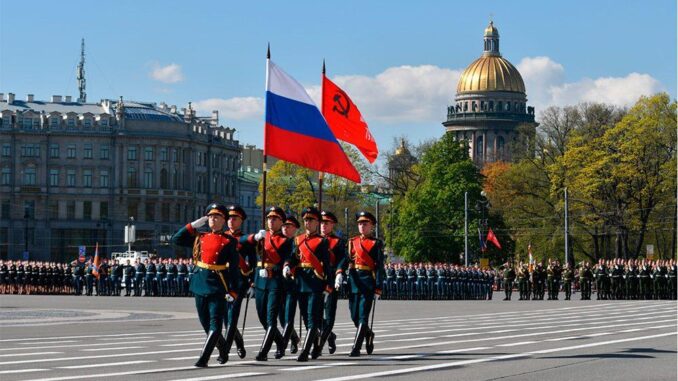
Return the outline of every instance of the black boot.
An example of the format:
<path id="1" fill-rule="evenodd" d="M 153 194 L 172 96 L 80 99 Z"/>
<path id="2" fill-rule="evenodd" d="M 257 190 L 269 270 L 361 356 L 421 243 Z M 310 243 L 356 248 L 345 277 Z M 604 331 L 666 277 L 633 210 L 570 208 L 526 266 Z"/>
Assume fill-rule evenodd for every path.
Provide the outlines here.
<path id="1" fill-rule="evenodd" d="M 284 357 L 286 348 L 286 344 L 284 342 L 283 336 L 276 328 L 276 336 L 274 336 L 274 341 L 276 345 L 276 349 L 275 358 L 278 359 Z"/>
<path id="2" fill-rule="evenodd" d="M 370 355 L 373 353 L 374 347 L 374 340 L 375 336 L 374 332 L 370 329 L 368 327 L 367 332 L 365 337 L 366 345 L 365 344 L 367 354 Z"/>
<path id="3" fill-rule="evenodd" d="M 331 331 L 327 328 L 322 331 L 322 333 L 319 338 L 317 345 L 313 348 L 311 355 L 311 359 L 316 359 L 321 356 L 324 345 L 328 339 L 331 333 Z"/>
<path id="4" fill-rule="evenodd" d="M 237 349 L 237 353 L 239 357 L 239 358 L 244 359 L 246 356 L 246 351 L 244 343 L 244 340 L 239 330 L 236 328 L 235 330 L 234 339 Z"/>
<path id="5" fill-rule="evenodd" d="M 292 327 L 292 333 L 290 339 L 291 340 L 290 345 L 290 353 L 295 355 L 298 351 L 298 347 L 300 343 L 300 339 L 294 327 Z"/>
<path id="6" fill-rule="evenodd" d="M 314 344 L 316 344 L 316 340 L 318 337 L 318 330 L 316 329 L 308 330 L 302 350 L 297 359 L 298 362 L 307 362 L 309 355 Z"/>
<path id="7" fill-rule="evenodd" d="M 336 350 L 336 335 L 332 332 L 330 332 L 330 334 L 327 340 L 329 353 L 332 354 L 334 354 Z"/>
<path id="8" fill-rule="evenodd" d="M 273 343 L 275 335 L 275 327 L 269 327 L 267 330 L 260 349 L 256 357 L 256 361 L 267 361 L 267 356 Z"/>
<path id="9" fill-rule="evenodd" d="M 224 364 L 228 361 L 228 357 L 230 345 L 227 346 L 227 340 L 224 339 L 223 336 L 219 335 L 216 345 L 216 347 L 218 350 L 219 354 L 217 358 L 217 362 L 220 364 Z"/>
<path id="10" fill-rule="evenodd" d="M 361 324 L 357 329 L 355 338 L 351 353 L 350 352 L 349 357 L 359 357 L 362 344 L 364 338 L 367 330 L 367 326 Z"/>
<path id="11" fill-rule="evenodd" d="M 217 342 L 221 336 L 220 332 L 216 331 L 209 331 L 206 340 L 202 349 L 200 357 L 194 365 L 196 367 L 207 367 L 207 364 L 210 357 Z"/>

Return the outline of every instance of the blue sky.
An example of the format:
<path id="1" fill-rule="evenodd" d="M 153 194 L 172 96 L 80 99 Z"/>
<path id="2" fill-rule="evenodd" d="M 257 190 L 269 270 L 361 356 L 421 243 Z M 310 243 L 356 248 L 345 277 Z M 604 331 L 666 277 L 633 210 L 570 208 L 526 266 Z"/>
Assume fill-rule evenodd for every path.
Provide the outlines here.
<path id="1" fill-rule="evenodd" d="M 273 60 L 308 88 L 313 97 L 318 98 L 322 58 L 327 59 L 328 75 L 345 88 L 360 107 L 383 152 L 391 148 L 393 138 L 404 134 L 415 142 L 440 136 L 447 106 L 453 98 L 458 78 L 462 70 L 482 53 L 482 33 L 491 16 L 501 35 L 501 54 L 519 68 L 526 82 L 529 103 L 537 106 L 537 112 L 550 104 L 563 105 L 595 100 L 629 106 L 638 96 L 664 90 L 676 98 L 676 2 L 672 0 L 634 1 L 354 1 L 330 2 L 308 1 L 139 1 L 119 0 L 112 2 L 72 1 L 0 1 L 0 92 L 12 92 L 23 98 L 28 92 L 43 100 L 57 94 L 77 96 L 75 76 L 81 37 L 86 38 L 88 101 L 123 96 L 127 99 L 175 104 L 182 108 L 191 100 L 204 116 L 213 108 L 220 109 L 221 123 L 239 129 L 237 137 L 244 143 L 262 145 L 264 79 L 266 43 L 271 42 Z"/>

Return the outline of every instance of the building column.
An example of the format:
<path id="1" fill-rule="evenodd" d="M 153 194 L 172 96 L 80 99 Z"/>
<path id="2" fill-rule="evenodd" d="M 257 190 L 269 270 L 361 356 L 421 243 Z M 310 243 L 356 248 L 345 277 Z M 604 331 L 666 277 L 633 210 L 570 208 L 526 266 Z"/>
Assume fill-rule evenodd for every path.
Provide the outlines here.
<path id="1" fill-rule="evenodd" d="M 494 135 L 494 139 L 493 156 L 493 161 L 498 161 L 499 156 L 498 153 L 497 149 L 498 139 L 498 134 L 495 133 Z"/>
<path id="2" fill-rule="evenodd" d="M 483 154 L 482 158 L 483 164 L 487 161 L 487 138 L 487 131 L 484 130 L 482 134 L 483 140 Z"/>

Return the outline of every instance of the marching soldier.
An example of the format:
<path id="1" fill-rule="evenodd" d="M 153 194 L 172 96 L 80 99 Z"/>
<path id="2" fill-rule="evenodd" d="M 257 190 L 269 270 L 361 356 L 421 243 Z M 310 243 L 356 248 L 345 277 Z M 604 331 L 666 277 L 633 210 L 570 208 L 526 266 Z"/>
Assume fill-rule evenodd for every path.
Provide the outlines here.
<path id="1" fill-rule="evenodd" d="M 223 233 L 228 212 L 226 207 L 220 204 L 214 203 L 207 206 L 206 215 L 180 229 L 172 238 L 173 243 L 180 246 L 193 248 L 193 257 L 195 264 L 194 275 L 191 280 L 190 289 L 194 295 L 196 307 L 201 324 L 207 336 L 199 358 L 194 365 L 198 367 L 207 367 L 208 361 L 216 345 L 219 351 L 219 363 L 227 362 L 228 356 L 223 345 L 217 345 L 224 342 L 221 332 L 222 328 L 226 301 L 232 301 L 238 297 L 237 292 L 239 288 L 239 260 L 236 250 L 237 241 L 232 237 Z M 200 232 L 196 230 L 207 223 L 209 227 L 209 232 Z"/>
<path id="2" fill-rule="evenodd" d="M 363 211 L 356 215 L 360 235 L 352 238 L 349 242 L 349 260 L 348 267 L 351 286 L 351 294 L 349 304 L 352 319 L 357 330 L 352 350 L 350 354 L 351 357 L 359 357 L 363 341 L 365 338 L 367 354 L 372 354 L 374 347 L 374 334 L 368 326 L 370 311 L 374 302 L 375 295 L 379 296 L 381 292 L 376 285 L 382 284 L 384 255 L 382 241 L 373 237 L 373 229 L 377 222 L 375 217 L 371 213 Z"/>
<path id="3" fill-rule="evenodd" d="M 346 241 L 334 233 L 334 228 L 338 221 L 337 217 L 332 213 L 328 211 L 321 211 L 322 220 L 320 232 L 322 236 L 328 241 L 329 257 L 329 271 L 327 274 L 327 282 L 328 286 L 334 285 L 334 290 L 325 298 L 324 309 L 324 318 L 322 322 L 322 329 L 319 341 L 313 352 L 312 356 L 315 360 L 322 352 L 323 347 L 326 341 L 328 344 L 329 353 L 332 354 L 336 351 L 336 336 L 332 331 L 335 322 L 338 296 L 338 292 L 342 287 L 347 264 L 346 245 Z M 392 268 L 394 275 L 396 270 Z"/>
<path id="4" fill-rule="evenodd" d="M 639 272 L 636 261 L 632 259 L 627 267 L 623 276 L 625 282 L 626 288 L 626 299 L 630 300 L 638 298 L 638 285 L 639 277 L 638 279 Z"/>
<path id="5" fill-rule="evenodd" d="M 571 298 L 572 286 L 572 282 L 574 278 L 574 274 L 571 268 L 569 263 L 566 263 L 564 269 L 562 273 L 562 281 L 563 289 L 565 293 L 565 300 L 570 300 Z"/>
<path id="6" fill-rule="evenodd" d="M 505 296 L 504 301 L 510 301 L 513 289 L 513 284 L 515 280 L 516 276 L 515 270 L 510 260 L 507 264 L 503 274 Z"/>
<path id="7" fill-rule="evenodd" d="M 415 296 L 417 279 L 417 271 L 414 265 L 408 263 L 407 276 L 407 294 L 410 300 L 414 300 Z"/>
<path id="8" fill-rule="evenodd" d="M 177 282 L 178 292 L 180 296 L 187 296 L 187 283 L 188 267 L 185 259 L 181 259 L 177 267 L 178 272 L 177 273 Z"/>
<path id="9" fill-rule="evenodd" d="M 225 349 L 226 355 L 230 352 L 233 342 L 236 342 L 237 354 L 242 360 L 246 355 L 246 351 L 242 334 L 237 327 L 243 299 L 246 297 L 249 298 L 254 296 L 254 270 L 257 260 L 254 244 L 248 242 L 246 238 L 242 239 L 244 235 L 240 228 L 247 216 L 243 208 L 237 205 L 232 205 L 228 207 L 228 229 L 227 234 L 233 237 L 238 241 L 236 249 L 238 256 L 240 283 L 240 287 L 238 291 L 238 297 L 232 302 L 227 303 L 227 314 L 225 322 L 226 330 Z"/>
<path id="10" fill-rule="evenodd" d="M 313 207 L 308 207 L 301 213 L 305 229 L 305 233 L 295 237 L 295 253 L 285 264 L 283 272 L 285 277 L 291 277 L 291 267 L 297 267 L 295 275 L 299 283 L 299 308 L 306 326 L 307 332 L 302 349 L 297 359 L 300 362 L 306 362 L 319 335 L 322 324 L 323 296 L 327 296 L 334 289 L 328 283 L 328 275 L 330 270 L 329 261 L 328 241 L 319 234 L 319 223 L 321 216 L 319 211 Z"/>
<path id="11" fill-rule="evenodd" d="M 134 268 L 131 264 L 129 259 L 127 259 L 125 264 L 123 268 L 124 281 L 125 285 L 125 292 L 126 292 L 125 296 L 129 296 L 131 295 L 132 287 L 132 283 L 135 275 Z"/>
<path id="12" fill-rule="evenodd" d="M 145 277 L 146 269 L 145 265 L 138 260 L 135 261 L 134 272 L 135 276 L 134 283 L 134 296 L 141 296 L 143 281 Z"/>
<path id="13" fill-rule="evenodd" d="M 156 260 L 151 261 L 147 260 L 149 262 L 146 269 L 146 274 L 144 282 L 145 293 L 144 296 L 152 296 L 155 294 L 155 290 L 154 284 L 156 276 L 157 270 L 156 264 Z"/>
<path id="14" fill-rule="evenodd" d="M 298 285 L 295 276 L 296 268 L 291 268 L 292 276 L 282 279 L 283 290 L 279 315 L 279 321 L 283 330 L 283 336 L 282 347 L 276 353 L 277 358 L 281 358 L 289 343 L 290 345 L 290 353 L 296 354 L 300 343 L 300 339 L 294 327 L 294 323 L 298 300 Z M 297 231 L 300 227 L 299 221 L 293 216 L 287 216 L 283 224 L 282 231 L 285 236 L 293 240 L 296 236 Z"/>
<path id="15" fill-rule="evenodd" d="M 282 298 L 283 286 L 283 264 L 289 260 L 292 254 L 293 244 L 292 240 L 283 235 L 282 226 L 286 216 L 284 211 L 278 207 L 270 207 L 267 212 L 266 218 L 268 230 L 262 230 L 257 233 L 248 237 L 250 243 L 257 241 L 264 243 L 258 245 L 259 259 L 254 277 L 257 313 L 259 320 L 266 332 L 259 351 L 256 357 L 256 361 L 265 361 L 274 341 L 277 347 L 276 357 L 280 358 L 284 355 L 283 338 L 277 326 L 277 322 Z M 288 267 L 286 270 L 291 271 Z"/>
<path id="16" fill-rule="evenodd" d="M 176 296 L 177 287 L 176 286 L 176 281 L 178 273 L 178 269 L 175 260 L 169 259 L 167 263 L 167 273 L 166 277 L 167 291 L 167 296 Z"/>
<path id="17" fill-rule="evenodd" d="M 670 295 L 670 299 L 676 300 L 677 296 L 678 288 L 677 281 L 678 269 L 675 260 L 671 258 L 669 265 L 668 271 L 669 279 Z"/>
<path id="18" fill-rule="evenodd" d="M 584 262 L 582 267 L 579 273 L 580 284 L 581 294 L 581 300 L 590 300 L 591 296 L 591 290 L 592 282 L 594 278 L 594 275 L 590 267 L 589 262 Z"/>

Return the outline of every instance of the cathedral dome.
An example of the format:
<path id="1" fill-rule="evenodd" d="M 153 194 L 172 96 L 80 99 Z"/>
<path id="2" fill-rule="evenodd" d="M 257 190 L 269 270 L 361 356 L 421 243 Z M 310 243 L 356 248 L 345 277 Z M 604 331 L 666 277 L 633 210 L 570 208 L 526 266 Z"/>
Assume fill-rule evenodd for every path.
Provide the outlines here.
<path id="1" fill-rule="evenodd" d="M 507 60 L 503 58 L 499 52 L 499 32 L 491 21 L 484 33 L 484 51 L 483 55 L 468 66 L 464 71 L 461 76 L 457 86 L 457 93 L 484 92 L 495 91 L 525 93 L 525 86 L 522 77 L 516 68 Z"/>

